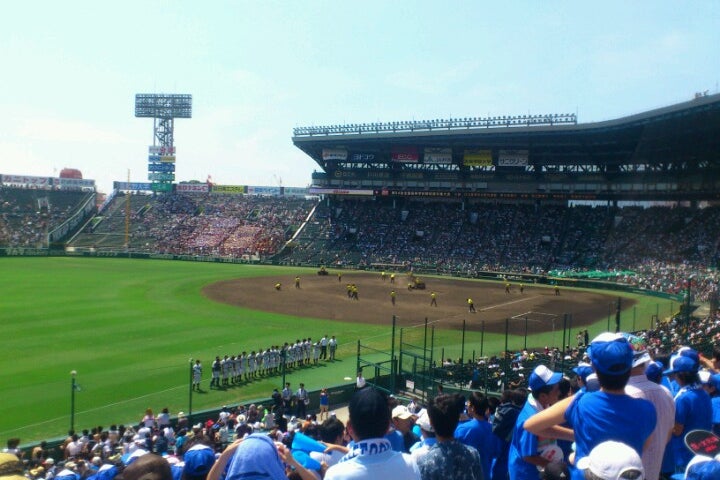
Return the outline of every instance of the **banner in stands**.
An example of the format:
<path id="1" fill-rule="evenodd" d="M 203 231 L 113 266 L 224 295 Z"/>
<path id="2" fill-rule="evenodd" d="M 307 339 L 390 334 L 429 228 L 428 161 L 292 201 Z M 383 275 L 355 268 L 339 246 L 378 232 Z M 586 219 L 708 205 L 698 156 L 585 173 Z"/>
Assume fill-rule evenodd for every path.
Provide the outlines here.
<path id="1" fill-rule="evenodd" d="M 413 197 L 449 197 L 458 196 L 459 194 L 454 192 L 444 191 L 409 190 L 381 189 L 383 190 L 376 190 L 376 195 L 388 196 Z"/>
<path id="2" fill-rule="evenodd" d="M 498 166 L 528 166 L 528 150 L 499 150 L 498 161 Z"/>
<path id="3" fill-rule="evenodd" d="M 181 183 L 176 186 L 176 192 L 184 192 L 193 193 L 191 192 L 200 193 L 206 193 L 210 190 L 208 184 L 204 183 L 190 184 L 185 183 Z"/>
<path id="4" fill-rule="evenodd" d="M 247 186 L 247 194 L 252 195 L 275 196 L 279 196 L 281 193 L 281 187 L 277 186 L 278 187 L 268 186 Z"/>
<path id="5" fill-rule="evenodd" d="M 51 187 L 53 183 L 53 177 L 41 177 L 21 175 L 3 175 L 2 177 L 3 183 L 15 184 L 24 186 L 45 187 Z"/>
<path id="6" fill-rule="evenodd" d="M 151 184 L 148 182 L 122 182 L 115 181 L 113 184 L 113 190 L 121 190 L 144 191 L 151 191 Z"/>
<path id="7" fill-rule="evenodd" d="M 452 148 L 428 148 L 430 147 L 424 149 L 423 163 L 430 164 L 448 164 L 452 163 Z"/>
<path id="8" fill-rule="evenodd" d="M 307 196 L 309 193 L 308 188 L 294 187 L 284 187 L 284 192 L 283 192 L 285 196 Z"/>
<path id="9" fill-rule="evenodd" d="M 394 162 L 407 163 L 419 163 L 419 156 L 417 147 L 413 146 L 392 146 L 391 160 Z"/>
<path id="10" fill-rule="evenodd" d="M 492 150 L 474 149 L 465 149 L 463 157 L 463 164 L 466 166 L 492 166 Z"/>
<path id="11" fill-rule="evenodd" d="M 347 160 L 348 154 L 347 150 L 343 149 L 325 149 L 325 147 L 322 151 L 322 156 L 323 160 L 330 161 L 343 161 Z"/>
<path id="12" fill-rule="evenodd" d="M 315 195 L 319 194 L 340 195 L 353 195 L 372 196 L 375 192 L 372 190 L 363 190 L 339 189 L 323 188 L 319 188 L 309 187 L 309 193 Z"/>
<path id="13" fill-rule="evenodd" d="M 7 184 L 19 185 L 40 188 L 50 188 L 53 184 L 53 177 L 41 177 L 21 175 L 2 175 L 2 183 Z"/>
<path id="14" fill-rule="evenodd" d="M 95 185 L 95 180 L 85 179 L 59 178 L 59 182 L 60 188 L 65 189 L 94 189 Z"/>
<path id="15" fill-rule="evenodd" d="M 350 158 L 352 162 L 362 162 L 373 161 L 376 159 L 376 155 L 373 153 L 353 153 Z"/>
<path id="16" fill-rule="evenodd" d="M 149 163 L 147 168 L 151 171 L 158 172 L 163 172 L 167 173 L 170 172 L 175 172 L 175 163 Z"/>
<path id="17" fill-rule="evenodd" d="M 244 194 L 246 190 L 246 186 L 232 185 L 212 185 L 212 193 L 236 194 Z"/>

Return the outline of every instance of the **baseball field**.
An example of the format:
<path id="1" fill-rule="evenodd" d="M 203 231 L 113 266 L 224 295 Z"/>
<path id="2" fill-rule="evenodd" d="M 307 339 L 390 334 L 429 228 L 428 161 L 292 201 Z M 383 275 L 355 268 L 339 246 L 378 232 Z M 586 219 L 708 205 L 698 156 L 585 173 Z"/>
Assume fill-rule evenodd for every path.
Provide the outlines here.
<path id="1" fill-rule="evenodd" d="M 72 396 L 75 429 L 115 423 L 138 423 L 146 408 L 169 408 L 172 415 L 189 409 L 189 360 L 200 359 L 204 367 L 202 390 L 191 395 L 193 411 L 269 396 L 272 388 L 280 386 L 281 376 L 272 376 L 222 390 L 209 389 L 211 360 L 217 355 L 232 355 L 306 338 L 318 339 L 325 334 L 338 336 L 338 360 L 287 371 L 287 380 L 295 387 L 303 381 L 309 390 L 346 383 L 355 376 L 357 342 L 389 351 L 392 317 L 407 333 L 427 321 L 435 327 L 435 356 L 460 357 L 462 323 L 466 323 L 465 356 L 498 353 L 504 349 L 505 320 L 511 317 L 509 349 L 562 343 L 562 315 L 569 314 L 573 323 L 566 342 L 575 344 L 574 334 L 581 328 L 588 328 L 591 336 L 606 329 L 619 294 L 564 288 L 556 295 L 551 287 L 526 285 L 522 294 L 514 282 L 508 294 L 503 283 L 427 277 L 425 290 L 408 290 L 405 272 L 397 272 L 394 286 L 375 273 L 330 270 L 328 276 L 319 276 L 314 269 L 135 259 L 49 257 L 41 258 L 2 258 L 0 264 L 2 347 L 0 377 L 0 441 L 19 436 L 23 444 L 62 436 L 70 428 Z M 668 316 L 677 305 L 657 298 L 622 294 L 621 328 L 647 328 L 653 315 Z M 358 300 L 347 298 L 347 283 L 357 285 Z M 473 298 L 477 312 L 469 314 L 466 299 Z M 438 307 L 430 306 L 430 291 L 436 292 Z M 393 307 L 389 293 L 396 290 L 396 302 Z M 295 276 L 300 277 L 300 288 L 295 288 Z M 73 392 L 71 371 L 76 372 Z M 531 311 L 528 322 L 521 317 Z"/>

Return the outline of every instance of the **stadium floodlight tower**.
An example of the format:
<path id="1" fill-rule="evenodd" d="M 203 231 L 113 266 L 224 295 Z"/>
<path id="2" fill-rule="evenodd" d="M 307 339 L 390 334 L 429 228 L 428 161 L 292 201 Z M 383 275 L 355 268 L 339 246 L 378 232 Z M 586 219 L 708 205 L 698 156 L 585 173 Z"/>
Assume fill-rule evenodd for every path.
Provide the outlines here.
<path id="1" fill-rule="evenodd" d="M 153 145 L 149 146 L 148 167 L 148 178 L 151 182 L 152 190 L 158 192 L 172 192 L 172 183 L 175 179 L 175 169 L 176 153 L 174 145 L 174 118 L 191 118 L 192 112 L 192 95 L 186 94 L 136 94 L 135 101 L 135 117 L 154 118 L 154 132 Z"/>

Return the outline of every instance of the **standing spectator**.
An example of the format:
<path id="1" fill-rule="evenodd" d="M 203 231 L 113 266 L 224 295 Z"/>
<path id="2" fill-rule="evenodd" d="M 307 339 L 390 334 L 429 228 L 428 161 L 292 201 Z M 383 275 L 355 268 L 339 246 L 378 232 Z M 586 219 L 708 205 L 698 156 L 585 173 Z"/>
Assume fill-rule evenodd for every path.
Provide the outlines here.
<path id="1" fill-rule="evenodd" d="M 491 425 L 487 418 L 488 410 L 488 398 L 480 392 L 472 392 L 469 397 L 467 403 L 467 413 L 471 418 L 467 421 L 458 424 L 453 436 L 462 443 L 475 448 L 479 452 L 484 476 L 487 480 L 491 478 L 491 466 L 500 453 L 501 449 L 500 438 L 493 434 Z"/>
<path id="2" fill-rule="evenodd" d="M 422 480 L 446 480 L 451 478 L 457 480 L 484 480 L 484 476 L 480 456 L 477 450 L 461 443 L 453 437 L 458 423 L 461 410 L 461 403 L 456 394 L 451 395 L 441 395 L 434 398 L 430 403 L 427 410 L 431 425 L 435 432 L 437 443 L 431 447 L 427 454 L 418 460 Z"/>
<path id="3" fill-rule="evenodd" d="M 670 438 L 670 433 L 674 425 L 675 411 L 675 405 L 672 397 L 666 388 L 649 380 L 645 373 L 647 366 L 652 360 L 647 350 L 644 340 L 637 336 L 625 334 L 634 350 L 633 364 L 628 382 L 625 391 L 628 395 L 634 398 L 642 398 L 651 402 L 655 407 L 657 418 L 657 422 L 650 439 L 642 453 L 642 460 L 646 478 L 651 479 L 657 479 L 660 475 L 664 451 Z"/>
<path id="4" fill-rule="evenodd" d="M 335 356 L 338 343 L 336 337 L 333 335 L 329 341 L 328 340 L 329 356 L 331 361 L 335 361 Z"/>
<path id="5" fill-rule="evenodd" d="M 298 418 L 303 420 L 305 419 L 307 406 L 309 403 L 309 398 L 308 393 L 304 386 L 304 383 L 300 383 L 299 388 L 296 393 L 296 406 L 297 412 L 296 414 Z"/>
<path id="6" fill-rule="evenodd" d="M 363 378 L 362 370 L 359 370 L 357 375 L 356 382 L 356 390 L 358 390 L 363 389 L 366 385 L 366 381 L 364 377 Z"/>
<path id="7" fill-rule="evenodd" d="M 281 409 L 283 406 L 283 399 L 282 395 L 278 390 L 277 388 L 274 388 L 271 396 L 273 403 L 272 409 L 276 411 Z"/>
<path id="8" fill-rule="evenodd" d="M 709 376 L 708 381 L 704 387 L 710 396 L 711 397 L 712 411 L 712 420 L 713 428 L 712 430 L 715 435 L 720 435 L 720 373 L 711 374 L 708 371 Z"/>
<path id="9" fill-rule="evenodd" d="M 353 449 L 342 458 L 341 462 L 327 469 L 325 480 L 375 480 L 380 479 L 405 480 L 420 480 L 420 473 L 418 467 L 409 455 L 396 452 L 392 450 L 389 441 L 383 438 L 390 425 L 390 413 L 387 399 L 384 394 L 372 388 L 364 388 L 355 392 L 349 402 L 349 419 L 347 428 L 354 441 Z"/>
<path id="10" fill-rule="evenodd" d="M 292 400 L 292 391 L 290 387 L 290 383 L 286 382 L 285 386 L 282 391 L 282 396 L 283 404 L 285 412 L 291 412 Z"/>
<path id="11" fill-rule="evenodd" d="M 410 454 L 416 462 L 427 454 L 432 446 L 437 443 L 437 439 L 426 409 L 424 410 L 418 418 L 416 424 L 420 429 L 422 439 L 410 448 Z"/>
<path id="12" fill-rule="evenodd" d="M 319 403 L 320 407 L 319 414 L 319 421 L 327 420 L 329 413 L 329 396 L 327 388 L 322 388 L 319 397 Z"/>
<path id="13" fill-rule="evenodd" d="M 531 391 L 523 408 L 517 417 L 510 445 L 508 463 L 508 468 L 511 480 L 539 480 L 538 468 L 545 468 L 551 462 L 541 454 L 543 449 L 550 448 L 556 445 L 555 440 L 544 435 L 541 437 L 525 428 L 526 421 L 536 416 L 542 411 L 557 402 L 559 394 L 559 384 L 562 378 L 561 374 L 552 371 L 542 364 L 534 369 L 529 378 L 529 387 Z M 572 435 L 567 435 L 566 439 L 572 439 Z"/>
<path id="14" fill-rule="evenodd" d="M 699 386 L 698 365 L 690 356 L 683 354 L 675 354 L 670 361 L 669 368 L 663 374 L 669 376 L 677 383 L 679 389 L 675 396 L 675 422 L 670 443 L 667 448 L 672 456 L 675 470 L 684 470 L 688 463 L 692 458 L 692 452 L 685 448 L 684 441 L 685 434 L 692 430 L 712 430 L 712 402 L 707 392 Z"/>

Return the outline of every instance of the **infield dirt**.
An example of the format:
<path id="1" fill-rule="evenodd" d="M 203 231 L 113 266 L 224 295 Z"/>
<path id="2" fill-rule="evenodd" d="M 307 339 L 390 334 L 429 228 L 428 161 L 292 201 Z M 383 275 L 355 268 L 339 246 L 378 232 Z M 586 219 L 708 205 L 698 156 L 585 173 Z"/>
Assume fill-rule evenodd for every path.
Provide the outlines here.
<path id="1" fill-rule="evenodd" d="M 530 312 L 527 328 L 529 334 L 549 331 L 554 328 L 561 328 L 564 314 L 570 315 L 573 330 L 594 323 L 615 314 L 617 296 L 562 287 L 558 296 L 552 287 L 526 284 L 520 294 L 520 283 L 512 282 L 509 294 L 503 282 L 481 282 L 446 278 L 422 277 L 426 284 L 426 290 L 408 290 L 409 278 L 404 274 L 396 274 L 395 285 L 387 278 L 383 282 L 380 273 L 343 273 L 341 279 L 332 270 L 328 276 L 305 275 L 300 278 L 300 288 L 295 288 L 295 276 L 280 276 L 230 280 L 215 283 L 204 288 L 203 293 L 212 300 L 251 309 L 304 317 L 373 324 L 389 324 L 394 314 L 399 326 L 416 325 L 427 319 L 441 328 L 460 329 L 464 318 L 467 330 L 480 330 L 483 320 L 487 332 L 505 332 L 505 319 Z M 524 334 L 525 322 L 517 319 L 510 322 L 510 334 Z M 350 299 L 347 294 L 347 284 L 355 284 L 358 290 L 358 300 Z M 623 298 L 622 309 L 633 308 L 634 300 Z M 472 298 L 477 312 L 468 312 L 467 298 Z M 430 306 L 432 291 L 436 292 L 438 307 Z M 390 293 L 394 289 L 396 293 L 396 304 L 392 305 Z M 282 284 L 279 291 L 274 287 L 277 283 Z"/>

